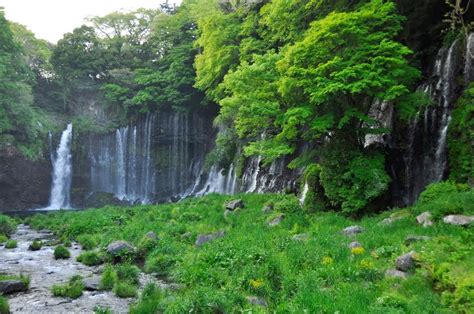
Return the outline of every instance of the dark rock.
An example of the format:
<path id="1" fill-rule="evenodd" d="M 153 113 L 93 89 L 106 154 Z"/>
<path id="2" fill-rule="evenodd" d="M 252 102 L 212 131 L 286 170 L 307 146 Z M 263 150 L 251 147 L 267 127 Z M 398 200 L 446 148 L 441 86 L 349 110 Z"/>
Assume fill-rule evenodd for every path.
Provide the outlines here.
<path id="1" fill-rule="evenodd" d="M 12 145 L 8 144 L 0 145 L 0 211 L 24 210 L 34 208 L 40 208 L 44 207 L 48 204 L 51 185 L 51 163 L 47 158 L 36 161 L 29 160 L 17 149 Z"/>
<path id="2" fill-rule="evenodd" d="M 413 251 L 398 257 L 396 260 L 396 267 L 398 270 L 406 272 L 413 268 L 415 265 L 415 261 L 416 261 L 414 257 L 416 253 Z"/>
<path id="3" fill-rule="evenodd" d="M 136 250 L 132 245 L 125 241 L 119 240 L 120 241 L 115 241 L 108 245 L 107 249 L 107 253 L 111 255 L 113 257 L 121 257 L 125 255 L 131 255 L 135 254 Z"/>
<path id="4" fill-rule="evenodd" d="M 433 225 L 432 218 L 432 216 L 430 212 L 426 211 L 416 217 L 417 222 L 422 225 L 424 226 L 422 227 L 427 227 Z"/>
<path id="5" fill-rule="evenodd" d="M 427 241 L 431 239 L 431 237 L 427 236 L 420 236 L 414 235 L 410 235 L 405 238 L 405 245 L 409 245 L 414 243 L 416 242 L 423 241 Z"/>
<path id="6" fill-rule="evenodd" d="M 233 211 L 234 211 L 240 208 L 244 208 L 244 204 L 242 200 L 240 199 L 235 199 L 237 200 L 232 200 L 227 202 L 225 205 L 226 210 Z"/>
<path id="7" fill-rule="evenodd" d="M 100 290 L 100 284 L 101 278 L 98 276 L 94 276 L 87 278 L 83 279 L 84 286 L 86 290 L 91 291 L 95 291 Z"/>
<path id="8" fill-rule="evenodd" d="M 388 269 L 385 273 L 385 277 L 396 278 L 406 279 L 407 278 L 407 274 L 405 272 L 395 269 Z"/>
<path id="9" fill-rule="evenodd" d="M 265 205 L 262 209 L 262 213 L 267 214 L 271 213 L 272 211 L 273 213 L 273 204 L 269 204 Z"/>
<path id="10" fill-rule="evenodd" d="M 361 243 L 357 242 L 358 241 L 354 241 L 352 242 L 347 246 L 351 249 L 355 248 L 362 247 Z"/>
<path id="11" fill-rule="evenodd" d="M 26 291 L 27 290 L 27 286 L 20 280 L 3 280 L 1 281 L 0 282 L 0 294 L 8 294 L 17 292 Z"/>
<path id="12" fill-rule="evenodd" d="M 284 214 L 278 214 L 277 216 L 273 218 L 268 221 L 268 225 L 271 227 L 278 225 L 282 222 L 284 218 Z"/>
<path id="13" fill-rule="evenodd" d="M 195 243 L 196 246 L 199 247 L 208 242 L 225 236 L 225 231 L 217 231 L 217 232 L 209 234 L 201 235 L 198 236 Z"/>
<path id="14" fill-rule="evenodd" d="M 146 237 L 154 241 L 157 241 L 158 239 L 158 238 L 155 232 L 151 231 L 150 231 L 146 233 L 145 236 Z"/>
<path id="15" fill-rule="evenodd" d="M 365 230 L 360 226 L 349 226 L 342 230 L 342 232 L 344 235 L 351 236 L 362 232 Z"/>
<path id="16" fill-rule="evenodd" d="M 248 296 L 246 299 L 250 304 L 260 306 L 266 308 L 268 307 L 268 304 L 265 299 L 254 296 Z"/>
<path id="17" fill-rule="evenodd" d="M 464 226 L 469 226 L 473 221 L 474 223 L 474 216 L 456 215 L 448 215 L 443 218 L 444 223 L 453 225 Z"/>

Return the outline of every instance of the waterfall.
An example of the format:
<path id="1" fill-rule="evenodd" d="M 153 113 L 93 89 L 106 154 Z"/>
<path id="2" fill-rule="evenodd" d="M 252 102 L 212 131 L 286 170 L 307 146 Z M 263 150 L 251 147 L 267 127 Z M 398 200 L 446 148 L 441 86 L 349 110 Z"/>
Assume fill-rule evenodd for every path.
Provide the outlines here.
<path id="1" fill-rule="evenodd" d="M 445 179 L 448 166 L 447 157 L 447 138 L 449 126 L 451 119 L 451 111 L 458 93 L 459 84 L 457 79 L 462 72 L 466 85 L 472 80 L 474 75 L 472 69 L 474 45 L 474 34 L 470 34 L 466 41 L 464 66 L 462 62 L 461 41 L 457 40 L 447 49 L 443 47 L 439 52 L 435 62 L 431 79 L 421 85 L 418 90 L 426 93 L 431 99 L 433 104 L 420 110 L 410 124 L 408 132 L 408 148 L 403 158 L 405 167 L 404 176 L 404 183 L 401 189 L 403 200 L 402 206 L 414 203 L 420 194 L 428 184 Z"/>
<path id="2" fill-rule="evenodd" d="M 70 194 L 72 171 L 72 156 L 71 152 L 72 130 L 72 124 L 68 124 L 66 129 L 62 133 L 59 145 L 58 145 L 55 156 L 52 153 L 53 175 L 53 179 L 50 200 L 49 206 L 45 209 L 54 210 L 71 208 L 70 203 Z M 51 136 L 49 136 L 50 140 Z"/>
<path id="3" fill-rule="evenodd" d="M 103 135 L 91 135 L 88 154 L 90 163 L 90 186 L 92 192 L 104 192 L 113 193 L 117 198 L 131 202 L 149 203 L 180 199 L 201 191 L 204 173 L 204 159 L 212 143 L 213 133 L 208 131 L 211 125 L 205 125 L 202 117 L 196 112 L 186 112 L 170 111 L 152 114 L 148 114 L 134 123 L 117 129 L 113 132 Z M 221 192 L 216 187 L 211 189 Z"/>
<path id="4" fill-rule="evenodd" d="M 302 206 L 303 206 L 306 199 L 307 194 L 309 190 L 309 186 L 307 182 L 305 182 L 303 189 L 303 190 L 299 199 L 299 201 L 301 205 Z"/>

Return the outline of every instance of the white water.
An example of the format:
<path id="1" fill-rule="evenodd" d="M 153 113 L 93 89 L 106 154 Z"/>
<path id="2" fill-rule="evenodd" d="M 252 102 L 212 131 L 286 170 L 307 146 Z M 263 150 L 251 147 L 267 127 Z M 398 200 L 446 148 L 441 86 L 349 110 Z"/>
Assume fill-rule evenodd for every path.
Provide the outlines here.
<path id="1" fill-rule="evenodd" d="M 303 189 L 303 190 L 299 199 L 299 201 L 302 207 L 304 205 L 308 191 L 309 191 L 309 186 L 307 182 L 305 182 Z"/>
<path id="2" fill-rule="evenodd" d="M 62 132 L 61 139 L 56 151 L 56 155 L 52 155 L 53 159 L 53 181 L 52 186 L 49 206 L 45 209 L 49 210 L 66 209 L 71 208 L 70 201 L 70 194 L 72 174 L 72 156 L 71 152 L 72 130 L 72 124 L 68 124 L 66 129 Z"/>

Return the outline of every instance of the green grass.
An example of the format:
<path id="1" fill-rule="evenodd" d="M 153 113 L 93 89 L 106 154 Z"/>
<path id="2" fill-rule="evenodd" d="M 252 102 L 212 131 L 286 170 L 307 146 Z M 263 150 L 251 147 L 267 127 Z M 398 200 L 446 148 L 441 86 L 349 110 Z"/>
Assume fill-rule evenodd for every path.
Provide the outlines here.
<path id="1" fill-rule="evenodd" d="M 129 298 L 136 297 L 137 295 L 137 287 L 131 284 L 124 282 L 122 283 L 117 283 L 114 288 L 113 291 L 118 297 L 123 298 Z"/>
<path id="2" fill-rule="evenodd" d="M 15 240 L 10 239 L 8 240 L 7 240 L 5 244 L 5 248 L 10 249 L 18 248 L 17 247 L 17 241 Z"/>
<path id="3" fill-rule="evenodd" d="M 97 247 L 105 247 L 115 240 L 122 239 L 138 246 L 148 231 L 155 230 L 160 240 L 147 248 L 144 267 L 146 271 L 181 285 L 179 290 L 165 291 L 151 287 L 146 288 L 139 302 L 131 308 L 132 313 L 167 312 L 240 312 L 245 311 L 262 312 L 262 307 L 249 304 L 246 297 L 253 296 L 265 299 L 269 312 L 350 313 L 412 313 L 473 312 L 473 293 L 474 229 L 443 224 L 441 216 L 449 212 L 474 214 L 474 191 L 462 190 L 436 193 L 435 197 L 410 208 L 385 212 L 355 221 L 334 212 L 309 213 L 302 210 L 295 210 L 295 199 L 289 196 L 252 194 L 233 196 L 209 195 L 172 204 L 135 206 L 127 208 L 109 207 L 78 212 L 62 212 L 32 217 L 31 224 L 36 228 L 46 228 L 74 240 L 82 235 L 99 234 Z M 104 288 L 117 290 L 122 281 L 134 287 L 132 265 L 107 265 L 101 278 Z M 419 258 L 417 267 L 407 280 L 385 278 L 384 274 L 387 269 L 394 268 L 396 257 L 415 249 Z M 286 217 L 278 226 L 270 227 L 266 224 L 269 215 L 262 213 L 262 206 L 271 200 Z M 223 203 L 234 198 L 243 198 L 246 207 L 237 214 L 224 217 Z M 416 223 L 415 216 L 428 208 L 436 219 L 432 227 L 424 228 Z M 225 231 L 225 236 L 207 243 L 198 248 L 194 243 L 198 235 L 221 231 Z M 366 231 L 351 238 L 341 235 L 341 229 L 354 224 L 362 226 Z M 420 241 L 406 246 L 405 238 L 410 235 L 424 235 L 432 238 L 428 241 Z M 364 249 L 353 253 L 347 246 L 354 240 L 359 241 Z M 383 225 L 378 223 L 391 215 L 401 217 L 389 225 Z M 292 239 L 295 234 L 307 233 L 308 238 L 299 241 Z"/>
<path id="4" fill-rule="evenodd" d="M 0 295 L 0 314 L 9 314 L 10 312 L 9 304 L 8 303 L 8 299 Z"/>
<path id="5" fill-rule="evenodd" d="M 42 243 L 42 242 L 38 240 L 34 240 L 31 244 L 30 243 L 29 250 L 33 251 L 37 251 L 41 249 L 43 244 Z"/>
<path id="6" fill-rule="evenodd" d="M 17 222 L 12 218 L 8 216 L 0 214 L 0 235 L 10 236 L 15 230 L 17 225 Z"/>
<path id="7" fill-rule="evenodd" d="M 61 245 L 59 245 L 55 248 L 54 253 L 54 258 L 57 259 L 66 259 L 70 258 L 70 253 L 68 249 Z"/>
<path id="8" fill-rule="evenodd" d="M 9 280 L 18 280 L 22 281 L 26 288 L 27 289 L 28 289 L 30 282 L 30 277 L 22 274 L 18 275 L 4 275 L 0 274 L 0 281 Z"/>
<path id="9" fill-rule="evenodd" d="M 93 266 L 103 264 L 104 260 L 104 255 L 98 252 L 84 252 L 77 257 L 77 261 L 78 261 L 88 266 Z"/>
<path id="10" fill-rule="evenodd" d="M 8 237 L 2 234 L 0 234 L 0 244 L 5 243 L 8 239 Z"/>
<path id="11" fill-rule="evenodd" d="M 74 299 L 78 298 L 82 295 L 84 288 L 84 284 L 82 280 L 81 276 L 74 276 L 72 277 L 71 277 L 68 283 L 62 285 L 58 284 L 52 286 L 51 290 L 54 296 L 61 297 L 66 297 Z"/>

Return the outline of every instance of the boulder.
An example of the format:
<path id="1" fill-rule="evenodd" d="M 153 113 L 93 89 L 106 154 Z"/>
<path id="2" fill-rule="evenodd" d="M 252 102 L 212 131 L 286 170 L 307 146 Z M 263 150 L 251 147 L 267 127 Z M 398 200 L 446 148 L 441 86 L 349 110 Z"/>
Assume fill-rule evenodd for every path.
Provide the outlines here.
<path id="1" fill-rule="evenodd" d="M 293 236 L 292 235 L 292 240 L 299 241 L 305 241 L 309 239 L 309 235 L 305 233 L 301 233 L 303 234 L 297 234 Z"/>
<path id="2" fill-rule="evenodd" d="M 199 235 L 196 240 L 195 244 L 198 248 L 199 247 L 206 243 L 219 238 L 224 237 L 225 233 L 225 231 L 216 231 L 218 232 L 207 234 Z"/>
<path id="3" fill-rule="evenodd" d="M 226 210 L 233 211 L 234 211 L 240 208 L 244 208 L 244 204 L 242 200 L 240 199 L 235 199 L 237 200 L 232 200 L 227 202 L 225 205 Z"/>
<path id="4" fill-rule="evenodd" d="M 282 222 L 284 218 L 284 214 L 278 214 L 278 215 L 271 219 L 267 222 L 270 227 L 272 227 L 278 225 Z"/>
<path id="5" fill-rule="evenodd" d="M 273 204 L 269 204 L 265 205 L 262 209 L 262 213 L 267 214 L 271 213 L 272 211 L 273 213 Z"/>
<path id="6" fill-rule="evenodd" d="M 416 217 L 417 222 L 423 226 L 423 227 L 427 227 L 433 225 L 432 216 L 430 212 L 426 211 Z"/>
<path id="7" fill-rule="evenodd" d="M 396 260 L 396 268 L 401 271 L 405 272 L 410 270 L 411 269 L 415 266 L 415 261 L 416 261 L 414 257 L 416 252 L 412 251 L 408 253 L 398 257 Z"/>
<path id="8" fill-rule="evenodd" d="M 346 228 L 342 230 L 342 232 L 344 235 L 351 236 L 360 233 L 362 233 L 364 230 L 365 229 L 360 226 L 354 225 L 356 226 L 352 226 L 346 227 Z"/>
<path id="9" fill-rule="evenodd" d="M 431 239 L 431 237 L 427 236 L 420 236 L 414 235 L 410 235 L 405 238 L 405 245 L 409 245 L 414 243 L 416 242 L 423 241 L 427 241 Z"/>
<path id="10" fill-rule="evenodd" d="M 151 231 L 150 231 L 146 233 L 145 236 L 146 237 L 154 241 L 157 241 L 158 239 L 158 238 L 155 232 Z"/>
<path id="11" fill-rule="evenodd" d="M 385 273 L 385 277 L 394 278 L 398 278 L 405 279 L 407 278 L 407 274 L 405 272 L 395 269 L 388 269 Z"/>
<path id="12" fill-rule="evenodd" d="M 268 307 L 268 304 L 265 299 L 254 296 L 248 296 L 246 299 L 250 304 L 260 306 L 266 308 Z"/>
<path id="13" fill-rule="evenodd" d="M 361 243 L 357 242 L 358 241 L 354 241 L 352 242 L 348 245 L 349 249 L 353 249 L 355 248 L 362 247 Z"/>
<path id="14" fill-rule="evenodd" d="M 135 254 L 136 250 L 132 245 L 125 241 L 121 240 L 117 241 L 115 241 L 108 245 L 107 249 L 107 253 L 111 255 L 113 257 L 120 257 L 126 255 L 131 255 Z"/>
<path id="15" fill-rule="evenodd" d="M 443 218 L 444 223 L 453 225 L 464 226 L 469 226 L 474 220 L 474 216 L 456 215 L 448 215 Z"/>
<path id="16" fill-rule="evenodd" d="M 87 278 L 83 279 L 84 287 L 86 290 L 91 291 L 95 291 L 100 290 L 100 284 L 101 278 L 98 276 L 94 276 Z"/>
<path id="17" fill-rule="evenodd" d="M 12 280 L 4 280 L 0 281 L 0 295 L 3 294 L 8 294 L 17 292 L 26 291 L 27 287 L 23 281 L 11 279 Z"/>

